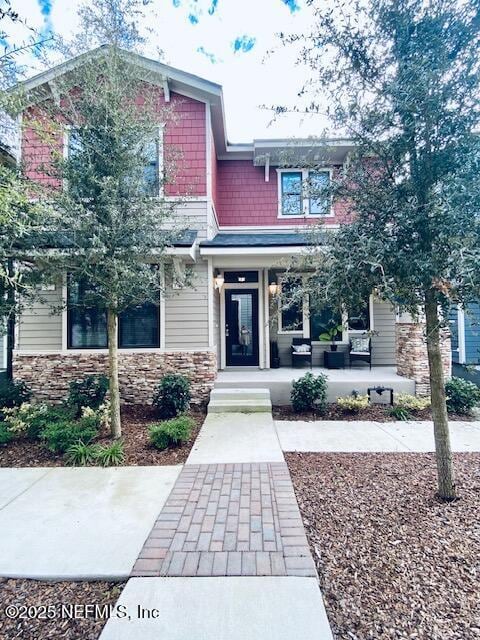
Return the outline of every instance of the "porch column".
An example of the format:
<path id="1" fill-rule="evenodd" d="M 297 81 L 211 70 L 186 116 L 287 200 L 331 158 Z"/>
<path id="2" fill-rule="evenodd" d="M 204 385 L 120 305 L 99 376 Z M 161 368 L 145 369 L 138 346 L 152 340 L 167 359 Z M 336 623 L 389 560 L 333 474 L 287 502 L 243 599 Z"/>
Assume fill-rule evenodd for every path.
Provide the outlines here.
<path id="1" fill-rule="evenodd" d="M 395 328 L 395 345 L 397 374 L 414 380 L 416 384 L 416 395 L 430 395 L 428 357 L 426 343 L 426 331 L 425 322 L 420 319 L 417 323 L 408 313 L 397 314 Z M 443 328 L 441 332 L 441 347 L 445 379 L 451 378 L 451 349 L 450 332 L 448 328 Z"/>

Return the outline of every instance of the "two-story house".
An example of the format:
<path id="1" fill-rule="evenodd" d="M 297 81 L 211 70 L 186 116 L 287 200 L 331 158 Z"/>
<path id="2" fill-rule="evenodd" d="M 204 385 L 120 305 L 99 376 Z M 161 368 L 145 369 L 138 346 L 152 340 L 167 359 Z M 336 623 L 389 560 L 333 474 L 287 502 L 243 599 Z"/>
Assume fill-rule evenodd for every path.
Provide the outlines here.
<path id="1" fill-rule="evenodd" d="M 316 314 L 310 314 L 307 300 L 296 308 L 284 309 L 279 301 L 282 273 L 291 256 L 303 252 L 309 241 L 305 229 L 321 220 L 327 236 L 342 224 L 348 224 L 351 214 L 343 204 L 307 197 L 302 186 L 307 180 L 327 184 L 334 172 L 339 171 L 353 148 L 351 141 L 338 139 L 255 140 L 244 144 L 229 144 L 226 136 L 223 97 L 220 85 L 139 56 L 130 56 L 139 69 L 154 70 L 163 99 L 173 107 L 179 117 L 165 128 L 160 145 L 177 145 L 182 157 L 175 183 L 166 187 L 168 198 L 183 198 L 177 214 L 190 232 L 168 252 L 177 269 L 188 263 L 194 272 L 193 287 L 180 288 L 168 281 L 155 309 L 148 318 L 140 318 L 138 313 L 120 321 L 120 382 L 123 401 L 149 402 L 153 387 L 165 371 L 185 372 L 191 378 L 195 400 L 205 401 L 220 369 L 270 370 L 272 342 L 277 344 L 281 367 L 291 367 L 292 338 L 311 340 L 314 367 L 323 366 L 323 353 L 330 345 L 319 340 L 323 319 Z M 25 312 L 18 323 L 14 356 L 14 376 L 25 380 L 40 398 L 61 399 L 71 378 L 105 369 L 107 365 L 106 334 L 101 314 L 92 319 L 68 308 L 54 316 L 48 307 L 38 304 Z M 395 309 L 372 294 L 363 313 L 344 318 L 345 326 L 338 349 L 345 352 L 347 367 L 351 337 L 371 332 L 373 369 L 383 366 L 384 377 L 378 375 L 375 383 L 384 384 L 386 366 L 413 381 L 408 389 L 426 390 L 425 351 L 420 327 L 407 318 L 396 315 Z M 47 151 L 24 117 L 21 133 L 22 161 L 28 176 L 36 180 L 46 179 L 40 168 Z M 23 83 L 28 95 L 51 91 L 56 78 L 67 70 L 63 64 Z M 57 303 L 73 294 L 64 284 L 54 284 L 44 293 Z M 156 171 L 161 172 L 162 149 L 153 161 Z M 321 167 L 314 161 L 321 156 Z M 314 173 L 307 168 L 315 163 Z"/>

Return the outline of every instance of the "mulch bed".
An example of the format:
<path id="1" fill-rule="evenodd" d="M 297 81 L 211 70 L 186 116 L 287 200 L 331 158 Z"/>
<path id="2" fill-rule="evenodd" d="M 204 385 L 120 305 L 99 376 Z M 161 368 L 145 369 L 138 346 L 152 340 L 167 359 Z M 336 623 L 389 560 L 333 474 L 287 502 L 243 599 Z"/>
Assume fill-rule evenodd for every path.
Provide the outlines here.
<path id="1" fill-rule="evenodd" d="M 205 412 L 200 410 L 193 410 L 189 412 L 195 423 L 190 439 L 180 446 L 160 451 L 151 446 L 149 442 L 148 430 L 150 425 L 160 421 L 151 406 L 130 406 L 122 408 L 122 437 L 124 444 L 125 457 L 124 466 L 168 465 L 181 464 L 185 462 L 201 427 L 205 418 Z M 41 442 L 34 442 L 23 439 L 13 441 L 0 447 L 0 467 L 27 467 L 43 466 L 48 467 L 65 466 L 64 456 L 52 454 Z M 108 444 L 111 440 L 108 434 L 104 433 L 95 441 L 101 444 Z"/>
<path id="2" fill-rule="evenodd" d="M 397 421 L 397 419 L 389 416 L 385 407 L 380 405 L 371 405 L 366 408 L 355 413 L 344 412 L 341 408 L 334 404 L 328 404 L 325 413 L 321 414 L 310 412 L 295 413 L 290 405 L 273 407 L 273 416 L 275 420 L 293 420 L 312 421 L 331 420 L 354 421 L 367 421 L 388 422 Z M 432 417 L 430 408 L 420 411 L 411 411 L 412 416 L 411 420 L 426 421 L 431 421 Z M 479 420 L 475 416 L 455 414 L 449 414 L 449 420 L 456 421 L 468 421 Z"/>
<path id="3" fill-rule="evenodd" d="M 336 454 L 290 453 L 286 456 L 313 555 L 317 565 L 328 615 L 336 640 L 398 640 L 405 639 L 440 640 L 474 640 L 480 637 L 480 453 L 454 454 L 459 500 L 448 504 L 439 502 L 435 497 L 436 483 L 435 460 L 433 454 Z"/>
<path id="4" fill-rule="evenodd" d="M 60 605 L 115 605 L 125 583 L 102 582 L 39 582 L 32 580 L 0 579 L 0 639 L 11 640 L 19 638 L 23 640 L 53 639 L 58 640 L 97 640 L 107 620 L 90 617 L 83 617 L 86 612 L 77 609 L 77 619 L 69 619 L 66 614 L 70 614 L 70 610 L 61 611 Z M 52 619 L 37 619 L 33 608 L 27 612 L 34 617 L 10 619 L 5 614 L 5 608 L 10 605 L 20 607 L 20 613 L 24 614 L 26 607 L 52 606 L 56 609 L 50 609 L 51 614 L 55 611 L 56 617 Z"/>

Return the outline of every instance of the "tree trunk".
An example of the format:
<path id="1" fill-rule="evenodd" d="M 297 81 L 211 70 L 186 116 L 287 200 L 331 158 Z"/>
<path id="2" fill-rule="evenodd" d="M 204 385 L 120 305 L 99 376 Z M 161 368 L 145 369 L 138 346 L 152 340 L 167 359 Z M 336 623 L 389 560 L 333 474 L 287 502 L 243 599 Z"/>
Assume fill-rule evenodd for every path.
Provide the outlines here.
<path id="1" fill-rule="evenodd" d="M 109 387 L 111 408 L 110 412 L 111 418 L 111 433 L 113 437 L 117 439 L 121 437 L 120 397 L 119 390 L 118 367 L 118 313 L 113 309 L 108 309 L 107 320 L 108 343 L 109 361 Z"/>
<path id="2" fill-rule="evenodd" d="M 425 306 L 427 341 L 431 395 L 431 404 L 434 429 L 438 481 L 438 496 L 447 502 L 456 498 L 455 485 L 446 402 L 444 376 L 440 344 L 440 327 L 437 298 L 434 290 L 428 290 L 425 295 Z"/>

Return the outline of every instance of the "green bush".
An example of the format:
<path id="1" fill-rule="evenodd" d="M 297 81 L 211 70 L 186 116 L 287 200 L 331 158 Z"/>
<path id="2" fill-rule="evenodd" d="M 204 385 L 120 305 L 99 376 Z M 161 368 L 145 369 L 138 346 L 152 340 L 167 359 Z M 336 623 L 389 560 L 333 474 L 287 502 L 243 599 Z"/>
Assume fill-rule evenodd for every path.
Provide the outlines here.
<path id="1" fill-rule="evenodd" d="M 351 396 L 341 397 L 337 399 L 337 405 L 346 413 L 357 413 L 361 410 L 367 408 L 369 405 L 369 400 L 368 395 L 349 395 Z"/>
<path id="2" fill-rule="evenodd" d="M 149 430 L 150 440 L 152 445 L 161 450 L 168 448 L 170 446 L 174 446 L 186 441 L 190 438 L 194 423 L 193 419 L 188 416 L 177 416 L 179 417 L 158 424 L 152 425 Z"/>
<path id="3" fill-rule="evenodd" d="M 162 418 L 173 418 L 186 411 L 189 406 L 191 397 L 190 392 L 190 382 L 185 376 L 178 374 L 168 374 L 164 376 L 154 392 L 153 400 L 153 404 Z"/>
<path id="4" fill-rule="evenodd" d="M 95 444 L 86 444 L 83 442 L 78 442 L 69 446 L 66 452 L 65 459 L 66 463 L 75 466 L 85 466 L 93 463 L 97 460 L 98 448 Z"/>
<path id="5" fill-rule="evenodd" d="M 431 406 L 431 402 L 430 397 L 426 396 L 417 396 L 404 393 L 395 394 L 395 405 L 402 407 L 407 410 L 417 411 L 421 411 L 426 409 Z"/>
<path id="6" fill-rule="evenodd" d="M 103 467 L 112 466 L 116 466 L 120 465 L 124 462 L 125 458 L 124 446 L 122 440 L 117 440 L 110 445 L 98 446 L 96 453 L 96 459 Z"/>
<path id="7" fill-rule="evenodd" d="M 457 377 L 453 377 L 445 384 L 445 390 L 447 398 L 447 408 L 448 412 L 462 414 L 470 414 L 473 408 L 480 404 L 480 389 L 472 382 Z"/>
<path id="8" fill-rule="evenodd" d="M 9 380 L 0 382 L 0 419 L 3 417 L 2 408 L 11 408 L 16 407 L 30 400 L 32 393 L 26 384 L 22 381 L 12 381 Z"/>
<path id="9" fill-rule="evenodd" d="M 4 422 L 11 433 L 15 436 L 25 436 L 30 439 L 38 439 L 41 433 L 49 424 L 71 418 L 71 414 L 62 407 L 51 407 L 42 403 L 37 404 L 25 402 L 18 407 L 9 408 L 4 410 L 5 415 Z"/>
<path id="10" fill-rule="evenodd" d="M 69 392 L 67 400 L 67 404 L 75 411 L 76 416 L 80 416 L 82 408 L 86 407 L 97 410 L 104 401 L 109 385 L 108 378 L 103 375 L 89 375 L 81 379 L 72 381 L 69 386 Z"/>
<path id="11" fill-rule="evenodd" d="M 317 410 L 320 414 L 325 411 L 327 402 L 327 377 L 322 374 L 315 376 L 309 372 L 300 378 L 292 383 L 291 400 L 292 406 L 295 412 L 300 412 Z"/>
<path id="12" fill-rule="evenodd" d="M 88 417 L 75 421 L 64 419 L 65 420 L 50 423 L 41 433 L 41 438 L 49 450 L 55 453 L 65 453 L 71 445 L 81 442 L 88 445 L 98 433 L 98 427 L 96 419 Z"/>
<path id="13" fill-rule="evenodd" d="M 405 406 L 395 405 L 388 408 L 387 412 L 389 416 L 397 420 L 406 421 L 411 420 L 412 416 L 410 412 Z"/>
<path id="14" fill-rule="evenodd" d="M 0 422 L 0 446 L 3 445 L 8 444 L 13 438 L 14 437 L 12 432 L 8 429 L 6 424 L 4 422 Z"/>

